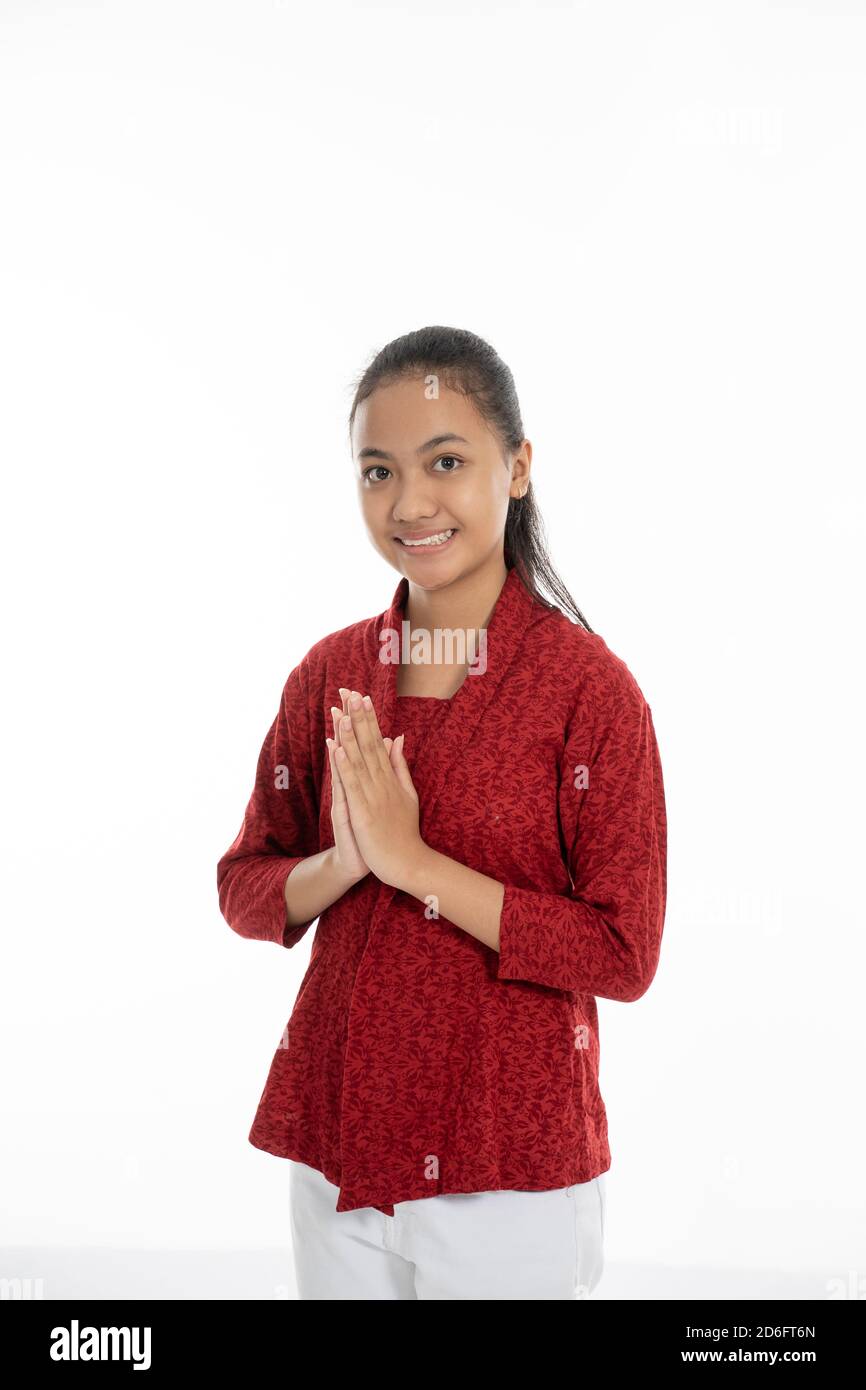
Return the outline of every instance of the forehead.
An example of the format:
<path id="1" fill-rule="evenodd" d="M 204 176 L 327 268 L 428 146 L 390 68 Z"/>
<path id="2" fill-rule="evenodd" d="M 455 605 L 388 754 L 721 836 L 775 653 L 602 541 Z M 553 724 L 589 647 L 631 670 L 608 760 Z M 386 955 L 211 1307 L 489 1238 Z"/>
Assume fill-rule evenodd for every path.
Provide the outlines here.
<path id="1" fill-rule="evenodd" d="M 412 452 L 435 435 L 450 433 L 462 435 L 471 443 L 481 444 L 490 438 L 486 424 L 470 398 L 439 383 L 431 383 L 430 377 L 418 376 L 377 388 L 357 409 L 352 434 L 353 451 L 357 454 L 361 449 L 373 447 L 393 453 Z"/>

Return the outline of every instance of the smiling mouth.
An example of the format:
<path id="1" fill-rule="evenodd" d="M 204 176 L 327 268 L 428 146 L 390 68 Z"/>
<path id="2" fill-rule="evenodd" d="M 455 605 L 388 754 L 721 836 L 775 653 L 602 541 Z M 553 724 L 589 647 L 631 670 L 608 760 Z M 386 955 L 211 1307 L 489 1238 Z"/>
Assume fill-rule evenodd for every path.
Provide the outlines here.
<path id="1" fill-rule="evenodd" d="M 394 537 L 399 543 L 409 549 L 416 550 L 437 549 L 446 544 L 456 533 L 458 528 L 448 528 L 443 531 L 431 536 L 416 540 L 406 537 Z"/>

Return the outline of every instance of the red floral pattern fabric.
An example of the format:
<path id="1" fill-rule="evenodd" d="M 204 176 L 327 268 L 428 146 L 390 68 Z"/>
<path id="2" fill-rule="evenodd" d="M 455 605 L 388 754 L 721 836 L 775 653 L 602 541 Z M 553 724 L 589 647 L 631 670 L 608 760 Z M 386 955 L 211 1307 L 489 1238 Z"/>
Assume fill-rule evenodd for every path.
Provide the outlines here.
<path id="1" fill-rule="evenodd" d="M 412 897 L 368 875 L 320 915 L 307 970 L 273 1058 L 248 1138 L 259 1149 L 315 1167 L 340 1189 L 338 1212 L 370 1205 L 392 1215 L 395 1202 L 448 1193 L 509 1189 L 542 1190 L 586 1182 L 611 1167 L 606 1113 L 598 1082 L 600 1048 L 596 999 L 639 1000 L 653 980 L 659 959 L 666 903 L 666 817 L 662 771 L 650 707 L 625 663 L 596 635 L 539 602 L 511 569 L 487 625 L 485 662 L 448 701 L 396 696 L 397 664 L 380 659 L 383 632 L 401 630 L 409 584 L 403 577 L 386 612 L 330 634 L 315 644 L 288 676 L 273 724 L 265 737 L 241 830 L 216 867 L 220 910 L 230 927 L 243 937 L 294 947 L 313 923 L 286 926 L 285 879 L 300 860 L 332 844 L 330 763 L 325 743 L 340 685 L 371 694 L 383 735 L 406 733 L 406 755 L 419 796 L 421 836 L 434 848 L 505 884 L 498 953 Z"/>

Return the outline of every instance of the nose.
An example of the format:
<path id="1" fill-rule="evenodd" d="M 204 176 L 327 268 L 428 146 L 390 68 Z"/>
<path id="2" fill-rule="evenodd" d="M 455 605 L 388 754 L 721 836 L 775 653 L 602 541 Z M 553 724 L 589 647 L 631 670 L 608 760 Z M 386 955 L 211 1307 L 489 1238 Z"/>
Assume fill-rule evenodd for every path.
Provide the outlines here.
<path id="1" fill-rule="evenodd" d="M 440 505 L 422 481 L 418 483 L 408 482 L 404 484 L 397 499 L 394 503 L 392 514 L 394 522 L 398 525 L 425 523 L 434 520 Z"/>

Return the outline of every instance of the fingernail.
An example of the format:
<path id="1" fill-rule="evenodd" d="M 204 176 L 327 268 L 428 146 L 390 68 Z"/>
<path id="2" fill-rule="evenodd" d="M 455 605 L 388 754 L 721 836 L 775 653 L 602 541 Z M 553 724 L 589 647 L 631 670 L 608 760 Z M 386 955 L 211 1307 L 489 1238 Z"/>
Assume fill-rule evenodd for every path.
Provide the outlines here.
<path id="1" fill-rule="evenodd" d="M 341 725 L 344 730 L 348 730 L 351 729 L 351 718 L 348 716 L 343 716 L 341 720 Z"/>
<path id="2" fill-rule="evenodd" d="M 363 698 L 363 703 L 366 708 L 372 709 L 372 701 L 370 695 L 365 695 Z"/>
<path id="3" fill-rule="evenodd" d="M 352 709 L 359 709 L 362 703 L 360 695 L 356 692 L 353 692 L 349 702 Z"/>

